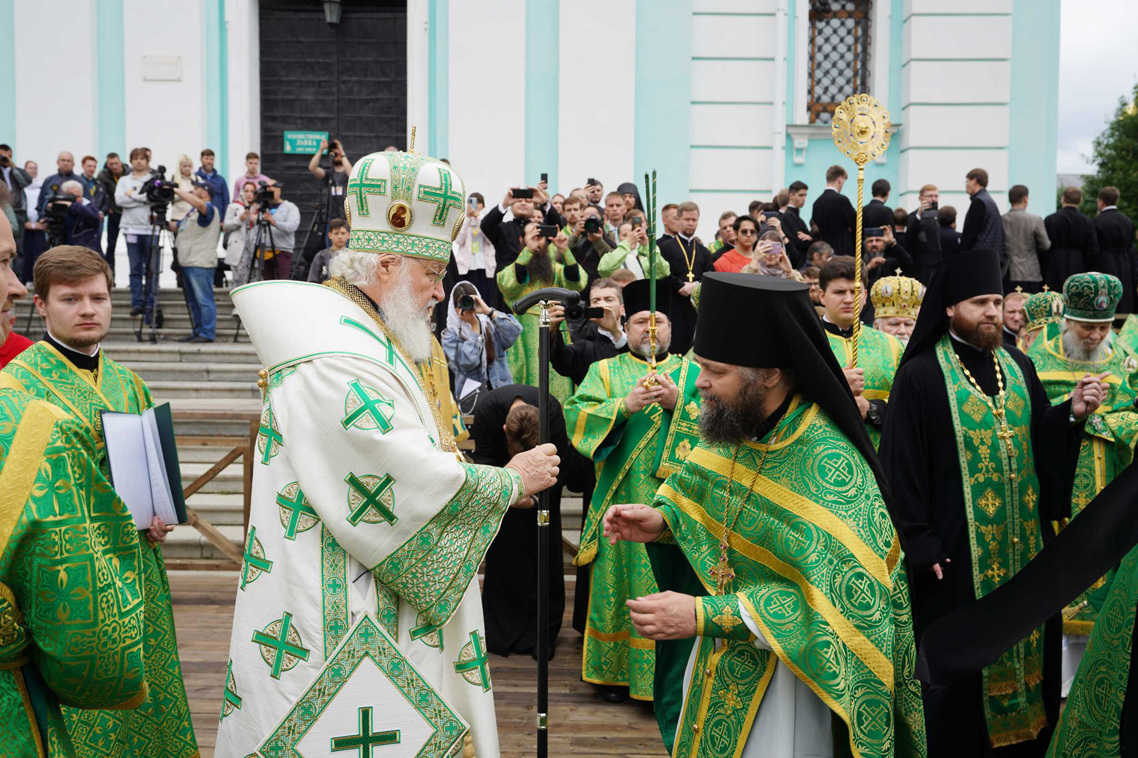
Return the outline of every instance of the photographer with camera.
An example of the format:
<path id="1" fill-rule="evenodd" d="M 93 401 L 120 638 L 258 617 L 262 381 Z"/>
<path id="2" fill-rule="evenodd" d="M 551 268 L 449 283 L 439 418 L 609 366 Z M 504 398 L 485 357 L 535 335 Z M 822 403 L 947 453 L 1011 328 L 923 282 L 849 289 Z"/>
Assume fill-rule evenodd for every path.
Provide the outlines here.
<path id="1" fill-rule="evenodd" d="M 300 212 L 295 204 L 281 198 L 282 184 L 272 180 L 269 184 L 261 183 L 256 194 L 256 204 L 259 210 L 259 223 L 268 225 L 266 240 L 271 240 L 271 244 L 263 249 L 263 279 L 290 279 L 295 241 L 295 234 L 300 222 Z"/>
<path id="2" fill-rule="evenodd" d="M 460 407 L 465 412 L 473 412 L 471 393 L 476 387 L 484 391 L 514 383 L 506 354 L 523 330 L 519 321 L 511 314 L 491 308 L 480 296 L 473 282 L 459 281 L 451 291 L 446 327 L 442 333 L 441 343 L 449 364 L 455 374 L 455 385 Z"/>
<path id="3" fill-rule="evenodd" d="M 867 276 L 867 289 L 880 278 L 897 274 L 911 277 L 914 268 L 912 256 L 894 237 L 891 225 L 880 227 L 869 227 L 864 230 L 864 257 Z"/>
<path id="4" fill-rule="evenodd" d="M 59 223 L 63 229 L 62 244 L 83 246 L 101 254 L 101 214 L 96 204 L 85 196 L 85 188 L 76 180 L 69 180 L 63 183 L 60 193 L 54 198 L 49 199 L 46 206 L 48 214 L 49 234 L 54 223 Z"/>
<path id="5" fill-rule="evenodd" d="M 601 211 L 595 206 L 585 205 L 580 212 L 573 232 L 569 237 L 569 244 L 577 260 L 587 275 L 586 286 L 602 276 L 599 271 L 602 258 L 616 247 L 616 241 L 605 234 Z"/>
<path id="6" fill-rule="evenodd" d="M 140 147 L 132 149 L 129 157 L 133 172 L 122 177 L 116 185 L 115 201 L 122 210 L 120 229 L 126 239 L 130 273 L 129 278 L 131 294 L 131 315 L 135 316 L 152 311 L 157 287 L 149 287 L 149 294 L 144 294 L 144 276 L 147 270 L 147 263 L 159 240 L 151 221 L 151 203 L 142 188 L 154 178 L 150 167 L 149 150 Z"/>
<path id="7" fill-rule="evenodd" d="M 173 189 L 176 196 L 190 206 L 190 210 L 177 224 L 177 250 L 193 327 L 193 334 L 180 340 L 196 343 L 213 342 L 216 336 L 216 308 L 213 292 L 214 274 L 218 263 L 217 248 L 221 233 L 220 214 L 211 202 L 212 189 L 210 184 L 196 176 L 189 192 L 179 187 Z"/>
<path id="8" fill-rule="evenodd" d="M 496 270 L 500 272 L 509 267 L 516 260 L 522 249 L 522 238 L 525 225 L 532 221 L 536 210 L 540 210 L 544 215 L 546 225 L 560 225 L 561 220 L 560 215 L 548 204 L 548 194 L 540 187 L 523 188 L 514 186 L 508 191 L 500 204 L 489 210 L 481 220 L 480 227 L 482 231 L 494 247 L 496 255 Z M 512 213 L 514 218 L 506 222 L 505 215 L 508 208 Z"/>
<path id="9" fill-rule="evenodd" d="M 319 148 L 312 157 L 308 165 L 308 170 L 325 185 L 327 193 L 327 221 L 345 218 L 344 201 L 352 167 L 352 164 L 345 154 L 341 141 L 337 139 L 321 140 Z M 327 150 L 331 165 L 331 171 L 320 166 L 321 158 Z"/>
<path id="10" fill-rule="evenodd" d="M 11 198 L 11 208 L 16 218 L 17 223 L 12 227 L 17 249 L 14 270 L 19 271 L 22 264 L 21 260 L 23 253 L 23 239 L 28 217 L 25 201 L 24 189 L 32 183 L 32 179 L 29 174 L 14 164 L 12 148 L 6 144 L 0 144 L 0 177 L 9 190 Z"/>
<path id="11" fill-rule="evenodd" d="M 910 253 L 913 260 L 913 277 L 927 285 L 931 278 L 933 270 L 943 257 L 938 221 L 939 193 L 937 186 L 932 184 L 926 184 L 919 189 L 919 208 L 908 215 L 905 239 L 905 247 Z"/>
<path id="12" fill-rule="evenodd" d="M 613 357 L 627 346 L 627 339 L 622 326 L 622 319 L 625 315 L 621 285 L 609 278 L 601 278 L 594 281 L 589 291 L 589 308 L 580 308 L 580 313 L 567 314 L 563 305 L 555 304 L 549 310 L 551 324 L 550 337 L 550 364 L 557 373 L 570 379 L 574 385 L 580 385 L 584 380 L 591 364 Z M 573 341 L 567 345 L 557 324 L 565 322 Z"/>
<path id="13" fill-rule="evenodd" d="M 247 282 L 236 281 L 236 273 L 247 245 L 251 243 L 252 229 L 257 215 L 253 208 L 256 192 L 256 185 L 252 182 L 246 182 L 241 189 L 241 194 L 236 196 L 228 206 L 222 224 L 222 231 L 227 235 L 225 245 L 226 250 L 225 262 L 234 272 L 234 287 Z"/>
<path id="14" fill-rule="evenodd" d="M 43 218 L 46 205 L 49 199 L 60 194 L 64 181 L 75 180 L 80 183 L 86 196 L 90 189 L 86 178 L 74 172 L 75 161 L 73 156 L 70 152 L 64 151 L 57 156 L 57 172 L 44 180 L 38 208 L 41 218 Z"/>
<path id="15" fill-rule="evenodd" d="M 632 272 L 638 280 L 646 277 L 650 267 L 647 228 L 643 212 L 634 209 L 619 227 L 621 241 L 614 250 L 604 255 L 598 268 L 601 277 L 610 277 L 617 269 L 624 268 Z M 670 275 L 670 265 L 660 254 L 656 255 L 655 269 L 657 278 L 662 279 Z"/>
<path id="16" fill-rule="evenodd" d="M 497 266 L 495 247 L 482 231 L 479 220 L 485 206 L 484 199 L 481 193 L 473 192 L 468 196 L 465 216 L 461 227 L 452 245 L 453 255 L 459 278 L 474 284 L 482 298 L 488 303 L 496 304 L 500 301 L 495 279 Z"/>

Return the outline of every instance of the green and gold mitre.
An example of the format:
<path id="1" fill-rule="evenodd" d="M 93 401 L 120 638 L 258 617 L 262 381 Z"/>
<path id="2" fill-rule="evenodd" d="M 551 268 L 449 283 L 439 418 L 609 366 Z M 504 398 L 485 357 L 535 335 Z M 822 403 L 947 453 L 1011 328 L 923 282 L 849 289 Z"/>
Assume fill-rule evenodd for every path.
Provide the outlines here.
<path id="1" fill-rule="evenodd" d="M 1098 272 L 1085 272 L 1068 277 L 1063 287 L 1066 304 L 1064 314 L 1065 319 L 1087 322 L 1112 322 L 1123 292 L 1121 281 L 1115 276 Z"/>
<path id="2" fill-rule="evenodd" d="M 448 262 L 451 254 L 451 247 L 464 219 L 465 189 L 462 180 L 450 166 L 436 159 L 412 151 L 390 151 L 373 153 L 362 158 L 354 165 L 347 187 L 344 212 L 351 231 L 349 248 L 356 251 L 402 255 Z"/>
<path id="3" fill-rule="evenodd" d="M 1065 306 L 1065 300 L 1063 295 L 1045 288 L 1043 291 L 1030 295 L 1024 303 L 1025 331 L 1032 331 L 1043 327 L 1049 324 L 1058 324 L 1062 322 Z"/>

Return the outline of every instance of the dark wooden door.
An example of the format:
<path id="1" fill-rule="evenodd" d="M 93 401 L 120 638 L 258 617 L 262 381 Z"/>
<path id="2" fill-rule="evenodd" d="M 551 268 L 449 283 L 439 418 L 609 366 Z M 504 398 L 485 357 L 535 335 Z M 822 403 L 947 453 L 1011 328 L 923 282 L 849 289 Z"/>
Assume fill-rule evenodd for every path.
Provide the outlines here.
<path id="1" fill-rule="evenodd" d="M 327 26 L 321 2 L 306 2 L 261 0 L 260 15 L 261 156 L 263 173 L 283 183 L 283 196 L 298 205 L 303 217 L 296 239 L 296 250 L 299 254 L 317 206 L 325 200 L 321 183 L 306 169 L 311 156 L 283 153 L 284 130 L 324 131 L 341 140 L 349 159 L 356 163 L 362 155 L 382 150 L 389 145 L 405 148 L 406 118 L 406 11 L 404 2 L 345 2 L 338 29 Z M 321 165 L 330 171 L 327 157 Z"/>

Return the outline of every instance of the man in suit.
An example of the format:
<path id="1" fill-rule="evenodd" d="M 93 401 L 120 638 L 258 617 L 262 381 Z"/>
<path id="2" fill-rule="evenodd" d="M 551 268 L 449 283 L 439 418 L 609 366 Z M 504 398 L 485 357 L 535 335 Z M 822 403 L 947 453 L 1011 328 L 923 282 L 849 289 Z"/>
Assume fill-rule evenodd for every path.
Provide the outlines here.
<path id="1" fill-rule="evenodd" d="M 1045 262 L 1045 255 L 1051 246 L 1042 217 L 1026 212 L 1029 199 L 1029 192 L 1027 186 L 1018 184 L 1011 187 L 1008 194 L 1010 209 L 1002 218 L 1005 247 L 1004 265 L 1005 290 L 1010 291 L 1019 287 L 1028 294 L 1041 291 Z"/>
<path id="2" fill-rule="evenodd" d="M 1099 250 L 1091 265 L 1099 271 L 1118 277 L 1123 285 L 1123 295 L 1115 312 L 1129 314 L 1134 312 L 1135 296 L 1135 284 L 1138 280 L 1138 252 L 1135 248 L 1135 226 L 1132 220 L 1116 208 L 1120 195 L 1117 187 L 1103 187 L 1099 193 L 1097 203 L 1099 212 L 1093 221 Z"/>
<path id="3" fill-rule="evenodd" d="M 933 270 L 942 258 L 940 227 L 938 221 L 938 210 L 939 194 L 938 187 L 933 184 L 926 184 L 919 189 L 919 207 L 908 216 L 904 245 L 914 259 L 914 278 L 927 285 L 931 279 Z"/>
<path id="4" fill-rule="evenodd" d="M 1090 219 L 1077 209 L 1082 200 L 1082 191 L 1077 187 L 1065 187 L 1062 193 L 1060 209 L 1044 219 L 1044 227 L 1052 245 L 1047 257 L 1043 280 L 1053 292 L 1061 292 L 1063 285 L 1070 276 L 1088 271 L 1099 252 L 1095 226 Z"/>
<path id="5" fill-rule="evenodd" d="M 1005 266 L 1003 222 L 995 202 L 986 189 L 989 181 L 988 173 L 983 168 L 977 168 L 967 172 L 965 188 L 971 198 L 971 202 L 964 221 L 962 233 L 961 244 L 963 250 L 982 248 L 998 251 L 1001 258 L 1001 264 Z"/>
<path id="6" fill-rule="evenodd" d="M 820 237 L 833 247 L 836 256 L 854 256 L 854 230 L 856 226 L 856 212 L 850 200 L 840 193 L 848 176 L 846 170 L 838 164 L 829 168 L 826 174 L 827 186 L 813 204 L 812 223 L 818 227 Z"/>
<path id="7" fill-rule="evenodd" d="M 891 191 L 891 184 L 885 179 L 877 179 L 871 186 L 872 200 L 863 207 L 863 228 L 887 227 L 893 225 L 893 209 L 886 205 Z"/>

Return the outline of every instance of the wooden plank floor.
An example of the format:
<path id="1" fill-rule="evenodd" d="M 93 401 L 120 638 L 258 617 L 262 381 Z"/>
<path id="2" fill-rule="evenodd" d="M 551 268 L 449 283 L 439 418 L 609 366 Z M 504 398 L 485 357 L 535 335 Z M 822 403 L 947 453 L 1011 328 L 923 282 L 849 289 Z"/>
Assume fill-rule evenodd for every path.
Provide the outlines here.
<path id="1" fill-rule="evenodd" d="M 567 576 L 566 617 L 550 667 L 550 757 L 605 758 L 618 755 L 630 758 L 660 758 L 666 755 L 650 705 L 631 701 L 616 705 L 603 702 L 593 686 L 580 681 L 581 637 L 570 627 L 574 582 Z M 171 571 L 170 576 L 180 653 L 193 721 L 203 758 L 213 757 L 237 581 L 235 572 Z M 535 755 L 534 730 L 536 663 L 530 656 L 490 656 L 500 738 L 503 758 L 521 758 Z"/>

